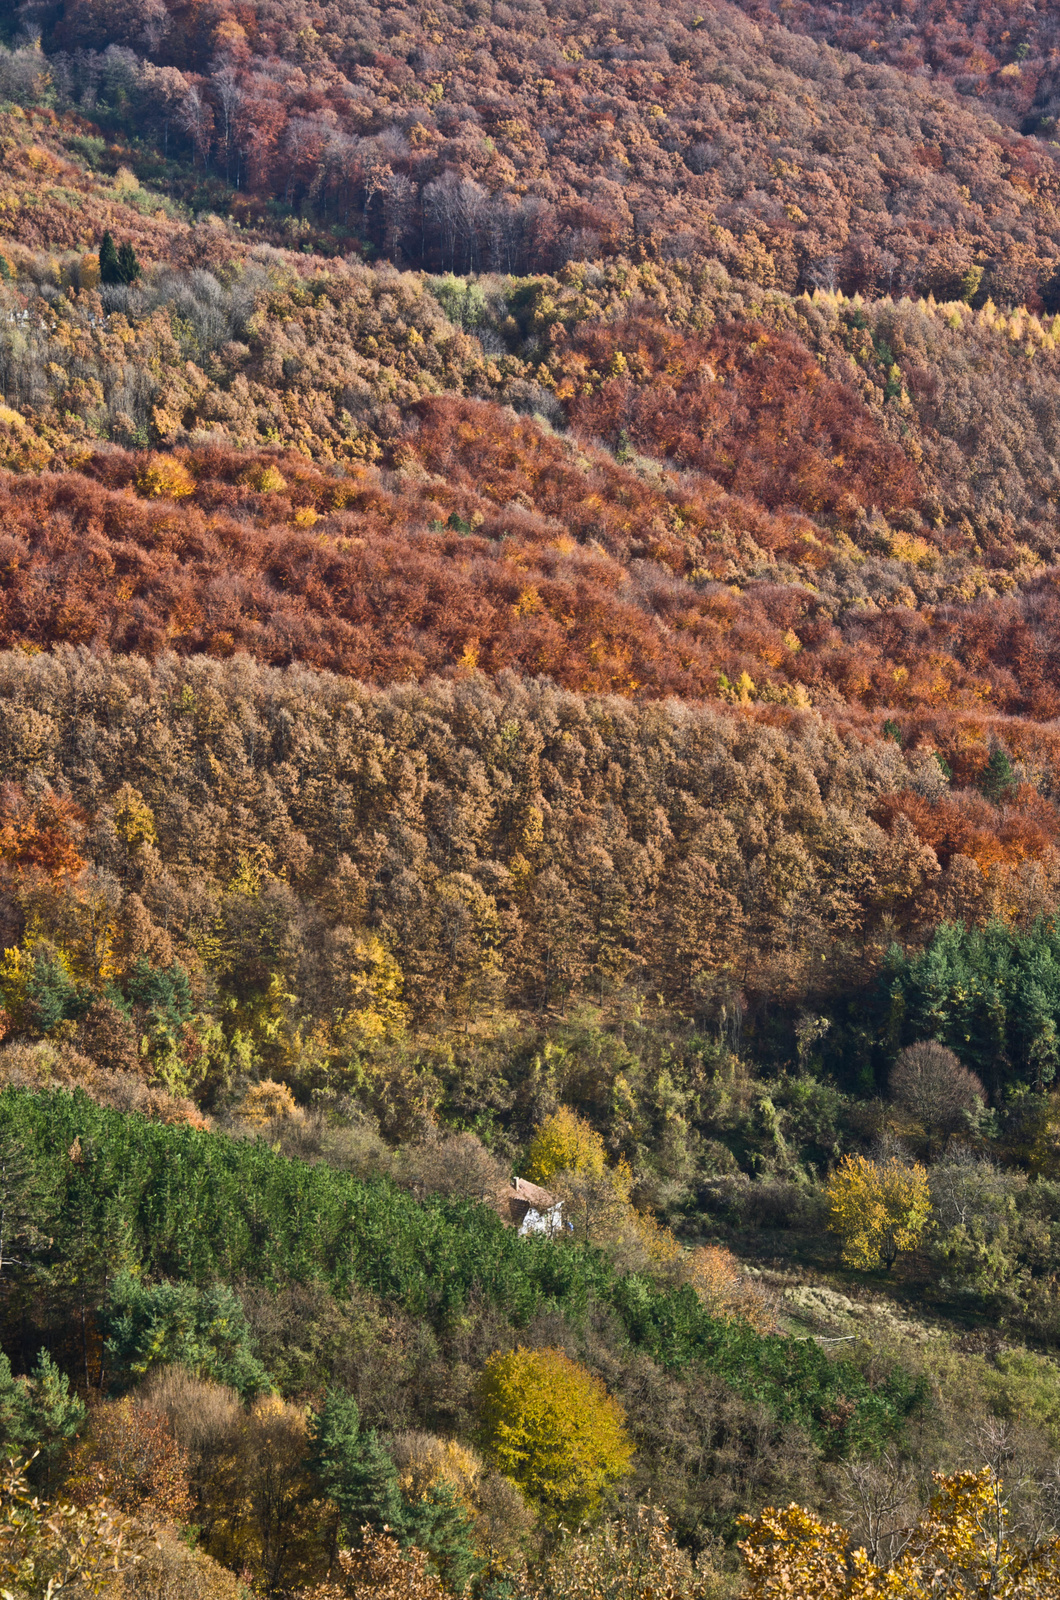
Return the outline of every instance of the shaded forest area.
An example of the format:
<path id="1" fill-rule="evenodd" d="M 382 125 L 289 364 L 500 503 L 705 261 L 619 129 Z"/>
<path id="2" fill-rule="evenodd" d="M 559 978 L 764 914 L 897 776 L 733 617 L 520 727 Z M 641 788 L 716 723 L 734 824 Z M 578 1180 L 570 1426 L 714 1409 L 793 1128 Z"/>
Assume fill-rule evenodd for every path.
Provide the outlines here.
<path id="1" fill-rule="evenodd" d="M 216 191 L 215 203 L 246 223 L 289 214 L 292 238 L 359 239 L 391 258 L 434 270 L 524 272 L 639 250 L 668 259 L 706 252 L 739 275 L 792 291 L 818 286 L 870 293 L 947 292 L 973 272 L 984 295 L 1035 305 L 1060 262 L 1056 165 L 1047 138 L 1023 137 L 936 87 L 890 66 L 843 55 L 785 29 L 760 27 L 734 7 L 531 4 L 409 9 L 344 4 L 211 6 L 143 0 L 115 7 L 92 0 L 22 5 L 23 38 L 42 41 L 45 56 L 24 43 L 6 65 L 9 96 L 76 111 L 146 141 L 166 161 L 181 157 L 190 194 L 199 180 Z"/>

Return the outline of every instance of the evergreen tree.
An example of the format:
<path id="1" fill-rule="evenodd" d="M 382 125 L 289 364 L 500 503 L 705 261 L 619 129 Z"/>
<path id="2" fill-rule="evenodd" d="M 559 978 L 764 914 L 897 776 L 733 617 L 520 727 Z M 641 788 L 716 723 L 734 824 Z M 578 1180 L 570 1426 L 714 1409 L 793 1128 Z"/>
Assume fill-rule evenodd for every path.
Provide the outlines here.
<path id="1" fill-rule="evenodd" d="M 1010 759 L 1003 749 L 997 747 L 990 756 L 979 785 L 984 795 L 996 804 L 1000 804 L 1010 789 L 1014 787 L 1017 781 Z"/>
<path id="2" fill-rule="evenodd" d="M 422 1499 L 405 1503 L 403 1529 L 406 1542 L 425 1552 L 430 1557 L 430 1564 L 453 1594 L 462 1594 L 469 1579 L 482 1569 L 483 1562 L 476 1552 L 471 1517 L 450 1483 L 440 1481 L 433 1484 Z"/>
<path id="3" fill-rule="evenodd" d="M 131 244 L 125 242 L 119 247 L 117 256 L 118 268 L 121 276 L 120 281 L 126 284 L 132 284 L 140 276 L 141 270 L 138 259 Z"/>
<path id="4" fill-rule="evenodd" d="M 31 1471 L 32 1478 L 46 1491 L 54 1488 L 68 1447 L 84 1425 L 88 1414 L 85 1404 L 76 1393 L 71 1393 L 69 1377 L 54 1362 L 45 1350 L 41 1350 L 36 1366 L 25 1388 L 24 1428 L 30 1443 L 38 1452 Z"/>
<path id="5" fill-rule="evenodd" d="M 99 264 L 100 282 L 109 285 L 131 284 L 140 276 L 141 268 L 133 247 L 127 241 L 117 247 L 109 229 L 104 232 L 99 249 Z"/>
<path id="6" fill-rule="evenodd" d="M 271 1387 L 269 1377 L 253 1352 L 251 1335 L 240 1298 L 228 1285 L 212 1284 L 201 1290 L 187 1282 L 145 1284 L 128 1271 L 121 1271 L 112 1278 L 101 1315 L 114 1379 L 121 1385 L 141 1376 L 157 1364 L 181 1365 L 202 1378 L 233 1387 L 245 1401 L 268 1392 Z"/>
<path id="7" fill-rule="evenodd" d="M 117 248 L 109 228 L 103 234 L 99 250 L 99 271 L 101 284 L 110 285 L 120 284 L 124 281 Z"/>
<path id="8" fill-rule="evenodd" d="M 54 1213 L 55 1203 L 54 1188 L 47 1183 L 40 1164 L 27 1143 L 9 1128 L 1 1128 L 0 1133 L 0 1273 L 5 1267 L 26 1265 L 22 1252 L 32 1252 L 51 1242 L 46 1231 Z"/>
<path id="9" fill-rule="evenodd" d="M 0 1350 L 0 1452 L 6 1457 L 32 1453 L 38 1442 L 34 1437 L 29 1415 L 29 1389 L 26 1380 L 15 1378 L 7 1355 Z"/>
<path id="10" fill-rule="evenodd" d="M 345 1543 L 354 1542 L 365 1523 L 380 1528 L 386 1525 L 400 1536 L 404 1532 L 405 1512 L 394 1464 L 374 1430 L 362 1431 L 358 1404 L 341 1389 L 328 1389 L 321 1411 L 312 1413 L 309 1426 L 311 1445 L 309 1464 L 339 1511 L 341 1536 Z"/>

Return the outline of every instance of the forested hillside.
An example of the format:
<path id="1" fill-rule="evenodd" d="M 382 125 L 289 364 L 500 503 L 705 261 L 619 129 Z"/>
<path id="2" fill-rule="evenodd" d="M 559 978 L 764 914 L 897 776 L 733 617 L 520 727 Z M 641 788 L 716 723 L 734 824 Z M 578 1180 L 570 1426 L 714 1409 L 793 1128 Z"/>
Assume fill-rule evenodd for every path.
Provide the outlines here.
<path id="1" fill-rule="evenodd" d="M 0 1590 L 16 1600 L 342 1600 L 880 1600 L 1053 1600 L 1060 1591 L 1060 532 L 1060 194 L 1054 17 L 1009 6 L 582 3 L 578 0 L 353 5 L 344 0 L 29 0 L 0 9 L 0 1440 Z"/>

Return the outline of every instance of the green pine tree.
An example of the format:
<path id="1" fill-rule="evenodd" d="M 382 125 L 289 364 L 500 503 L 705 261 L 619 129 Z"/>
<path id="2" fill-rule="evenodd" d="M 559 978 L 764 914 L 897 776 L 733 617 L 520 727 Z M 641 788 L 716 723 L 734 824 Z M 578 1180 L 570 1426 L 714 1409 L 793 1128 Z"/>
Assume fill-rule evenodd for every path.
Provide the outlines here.
<path id="1" fill-rule="evenodd" d="M 121 275 L 120 281 L 126 284 L 132 284 L 140 276 L 141 270 L 138 259 L 131 244 L 125 242 L 119 247 L 117 255 L 118 269 Z"/>
<path id="2" fill-rule="evenodd" d="M 311 1414 L 309 1428 L 311 1445 L 309 1464 L 340 1513 L 340 1536 L 348 1543 L 356 1540 L 360 1529 L 367 1524 L 378 1528 L 385 1525 L 401 1537 L 404 1527 L 404 1507 L 394 1463 L 373 1430 L 362 1430 L 359 1409 L 352 1397 L 340 1389 L 329 1389 L 320 1412 Z"/>
<path id="3" fill-rule="evenodd" d="M 117 248 L 109 228 L 103 234 L 99 250 L 99 263 L 100 283 L 107 285 L 119 284 L 124 281 Z"/>
<path id="4" fill-rule="evenodd" d="M 7 1127 L 0 1129 L 0 1274 L 6 1268 L 24 1268 L 29 1264 L 26 1257 L 50 1243 L 48 1231 L 55 1214 L 55 1189 L 46 1182 L 41 1164 L 25 1141 Z"/>
<path id="5" fill-rule="evenodd" d="M 469 1513 L 450 1484 L 436 1481 L 421 1500 L 404 1503 L 404 1541 L 428 1553 L 431 1566 L 453 1594 L 462 1594 L 469 1579 L 482 1569 L 483 1563 L 475 1548 L 473 1525 Z"/>
<path id="6" fill-rule="evenodd" d="M 30 1414 L 30 1395 L 27 1380 L 14 1378 L 8 1357 L 0 1350 L 0 1450 L 6 1458 L 32 1453 L 38 1442 L 34 1437 Z"/>
<path id="7" fill-rule="evenodd" d="M 84 1425 L 88 1409 L 76 1393 L 71 1393 L 69 1378 L 54 1362 L 45 1350 L 41 1350 L 37 1364 L 28 1382 L 25 1415 L 25 1426 L 38 1452 L 31 1474 L 44 1491 L 52 1490 L 57 1482 L 68 1447 Z"/>
<path id="8" fill-rule="evenodd" d="M 998 747 L 994 750 L 989 759 L 979 784 L 984 795 L 996 804 L 1000 804 L 1010 790 L 1014 787 L 1017 781 L 1011 762 L 1004 750 Z"/>

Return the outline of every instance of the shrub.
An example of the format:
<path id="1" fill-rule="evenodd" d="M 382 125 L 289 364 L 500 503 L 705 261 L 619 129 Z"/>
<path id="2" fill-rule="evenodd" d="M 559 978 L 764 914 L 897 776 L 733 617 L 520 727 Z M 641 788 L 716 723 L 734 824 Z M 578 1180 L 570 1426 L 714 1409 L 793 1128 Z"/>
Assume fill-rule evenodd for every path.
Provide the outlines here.
<path id="1" fill-rule="evenodd" d="M 286 1085 L 267 1078 L 248 1089 L 241 1104 L 237 1109 L 237 1114 L 245 1121 L 260 1127 L 276 1119 L 298 1117 L 300 1113 L 290 1090 Z"/>
<path id="2" fill-rule="evenodd" d="M 301 1592 L 298 1600 L 344 1600 L 345 1596 L 369 1597 L 373 1600 L 451 1600 L 450 1594 L 441 1580 L 427 1570 L 427 1557 L 423 1552 L 415 1549 L 403 1553 L 397 1540 L 388 1533 L 368 1529 L 360 1550 L 340 1552 L 338 1562 L 342 1577 L 339 1582 L 330 1582 Z"/>
<path id="3" fill-rule="evenodd" d="M 260 493 L 266 494 L 279 492 L 286 488 L 286 481 L 279 469 L 274 463 L 267 462 L 254 467 L 246 476 L 245 482 Z"/>
<path id="4" fill-rule="evenodd" d="M 173 1436 L 188 1456 L 193 1477 L 208 1476 L 240 1424 L 242 1411 L 237 1393 L 230 1387 L 199 1377 L 185 1365 L 156 1366 L 136 1393 L 136 1398 L 148 1411 L 164 1417 Z"/>
<path id="5" fill-rule="evenodd" d="M 483 1375 L 480 1396 L 483 1437 L 497 1465 L 543 1507 L 559 1515 L 576 1515 L 593 1511 L 606 1487 L 630 1472 L 633 1451 L 625 1427 L 624 1412 L 599 1379 L 558 1349 L 532 1350 L 521 1348 L 491 1356 Z"/>
<path id="6" fill-rule="evenodd" d="M 136 1529 L 98 1497 L 83 1509 L 64 1501 L 44 1501 L 33 1495 L 20 1464 L 11 1461 L 0 1475 L 0 1593 L 17 1593 L 19 1600 L 47 1600 L 58 1591 L 85 1596 L 120 1590 L 121 1576 L 134 1568 L 143 1555 L 143 1542 Z"/>
<path id="7" fill-rule="evenodd" d="M 956 1131 L 967 1113 L 974 1111 L 976 1103 L 985 1101 L 985 1092 L 980 1079 L 961 1064 L 954 1052 L 936 1040 L 925 1040 L 907 1047 L 899 1054 L 890 1078 L 890 1091 L 893 1099 L 922 1125 L 929 1139 Z"/>
<path id="8" fill-rule="evenodd" d="M 391 1453 L 397 1470 L 402 1494 L 409 1499 L 419 1499 L 438 1482 L 446 1482 L 469 1507 L 474 1504 L 482 1467 L 481 1459 L 474 1450 L 454 1440 L 445 1440 L 433 1434 L 419 1430 L 405 1430 L 395 1436 L 391 1445 Z"/>
<path id="9" fill-rule="evenodd" d="M 137 487 L 140 493 L 147 498 L 176 500 L 194 494 L 195 480 L 183 463 L 173 456 L 159 454 L 152 456 L 137 476 Z"/>
<path id="10" fill-rule="evenodd" d="M 657 1596 L 661 1600 L 695 1600 L 717 1591 L 702 1563 L 695 1567 L 688 1554 L 678 1547 L 666 1518 L 653 1508 L 640 1506 L 633 1516 L 623 1521 L 609 1522 L 551 1556 L 531 1593 L 532 1600 L 604 1600 L 650 1600 Z"/>
<path id="11" fill-rule="evenodd" d="M 762 1333 L 776 1332 L 776 1317 L 765 1294 L 742 1272 L 738 1261 L 727 1248 L 715 1246 L 701 1246 L 689 1252 L 682 1262 L 684 1274 L 711 1315 L 720 1318 L 743 1318 Z"/>
<path id="12" fill-rule="evenodd" d="M 1006 1524 L 1007 1500 L 991 1469 L 935 1477 L 936 1489 L 929 1507 L 909 1532 L 906 1547 L 887 1571 L 863 1554 L 851 1560 L 850 1535 L 835 1524 L 827 1524 L 796 1504 L 779 1511 L 769 1507 L 758 1519 L 741 1518 L 749 1533 L 739 1546 L 751 1576 L 743 1600 L 771 1600 L 782 1595 L 837 1600 L 867 1600 L 884 1593 L 896 1596 L 948 1595 L 954 1600 L 971 1600 L 978 1596 L 1032 1597 L 1056 1594 L 1060 1576 L 1060 1540 L 1044 1540 L 1028 1550 L 1010 1536 Z"/>

